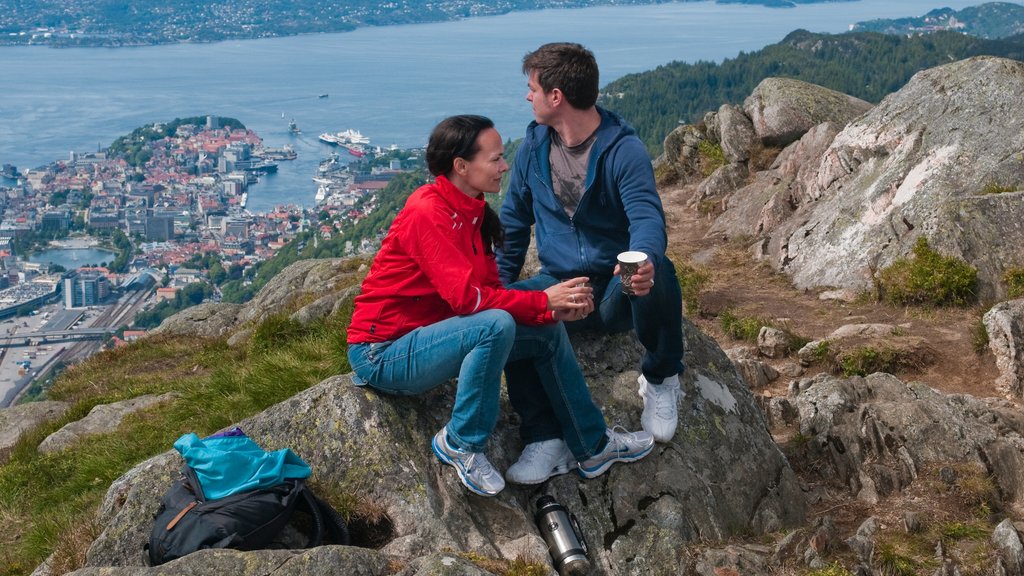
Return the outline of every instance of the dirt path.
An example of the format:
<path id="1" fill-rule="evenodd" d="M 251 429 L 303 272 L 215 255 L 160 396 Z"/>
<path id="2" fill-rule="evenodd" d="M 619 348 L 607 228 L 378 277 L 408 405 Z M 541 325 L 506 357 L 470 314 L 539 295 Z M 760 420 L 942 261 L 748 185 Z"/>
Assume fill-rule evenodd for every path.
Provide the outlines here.
<path id="1" fill-rule="evenodd" d="M 905 370 L 896 374 L 902 379 L 920 381 L 945 393 L 964 393 L 981 397 L 1000 396 L 993 383 L 998 374 L 992 353 L 986 350 L 981 353 L 975 351 L 974 338 L 981 316 L 988 308 L 984 306 L 962 309 L 936 309 L 900 308 L 878 302 L 866 295 L 851 303 L 819 299 L 819 291 L 803 291 L 793 288 L 787 277 L 774 271 L 768 264 L 752 260 L 749 241 L 705 238 L 710 221 L 684 205 L 692 192 L 691 187 L 662 191 L 669 226 L 669 250 L 672 255 L 707 273 L 709 278 L 699 294 L 699 314 L 687 313 L 705 332 L 711 335 L 726 349 L 747 343 L 735 340 L 724 333 L 718 316 L 727 309 L 737 316 L 764 318 L 785 326 L 796 335 L 809 339 L 823 338 L 839 327 L 849 324 L 878 323 L 897 325 L 903 334 L 922 338 L 933 353 L 933 363 L 918 370 Z M 782 376 L 771 389 L 784 391 L 789 382 Z M 823 369 L 810 368 L 808 374 Z"/>

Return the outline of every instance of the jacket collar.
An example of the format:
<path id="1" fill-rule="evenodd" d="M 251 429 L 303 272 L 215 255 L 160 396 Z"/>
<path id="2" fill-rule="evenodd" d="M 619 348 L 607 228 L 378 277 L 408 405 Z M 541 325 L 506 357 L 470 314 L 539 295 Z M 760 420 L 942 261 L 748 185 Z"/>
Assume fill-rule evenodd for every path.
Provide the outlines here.
<path id="1" fill-rule="evenodd" d="M 456 212 L 472 221 L 474 225 L 479 225 L 486 201 L 482 198 L 471 198 L 459 189 L 444 175 L 440 175 L 436 177 L 436 189 L 440 197 Z"/>

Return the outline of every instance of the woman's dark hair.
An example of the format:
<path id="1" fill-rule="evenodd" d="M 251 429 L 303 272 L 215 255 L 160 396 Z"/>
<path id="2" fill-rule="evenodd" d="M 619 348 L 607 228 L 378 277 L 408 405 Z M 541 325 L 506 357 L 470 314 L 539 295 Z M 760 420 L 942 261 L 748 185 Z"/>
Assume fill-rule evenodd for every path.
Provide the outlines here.
<path id="1" fill-rule="evenodd" d="M 433 176 L 447 175 L 453 170 L 456 157 L 471 160 L 479 152 L 478 137 L 484 131 L 494 127 L 493 121 L 486 117 L 477 115 L 456 115 L 442 120 L 433 130 L 429 138 L 426 153 L 427 168 Z M 481 233 L 484 246 L 488 253 L 494 253 L 494 246 L 500 246 L 504 240 L 504 234 L 498 215 L 489 204 L 485 204 Z"/>

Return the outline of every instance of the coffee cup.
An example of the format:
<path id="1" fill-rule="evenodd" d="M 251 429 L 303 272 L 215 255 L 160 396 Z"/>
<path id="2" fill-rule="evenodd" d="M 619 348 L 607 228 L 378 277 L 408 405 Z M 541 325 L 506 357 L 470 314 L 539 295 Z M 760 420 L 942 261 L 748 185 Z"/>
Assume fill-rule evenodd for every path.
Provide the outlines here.
<path id="1" fill-rule="evenodd" d="M 633 295 L 634 293 L 630 280 L 632 276 L 636 274 L 640 266 L 647 260 L 647 256 L 643 252 L 633 251 L 627 251 L 618 254 L 617 259 L 619 266 L 619 275 L 621 282 L 622 292 L 627 295 Z"/>

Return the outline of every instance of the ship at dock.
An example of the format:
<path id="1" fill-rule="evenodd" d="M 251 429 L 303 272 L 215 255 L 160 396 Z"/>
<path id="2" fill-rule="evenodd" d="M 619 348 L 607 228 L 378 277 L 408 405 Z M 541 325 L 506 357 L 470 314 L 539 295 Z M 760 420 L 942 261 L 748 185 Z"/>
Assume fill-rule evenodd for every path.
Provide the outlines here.
<path id="1" fill-rule="evenodd" d="M 362 134 L 357 130 L 351 129 L 347 129 L 336 133 L 324 133 L 319 136 L 319 140 L 332 145 L 344 147 L 351 155 L 358 157 L 363 157 L 366 153 L 366 148 L 370 143 L 370 139 Z"/>

